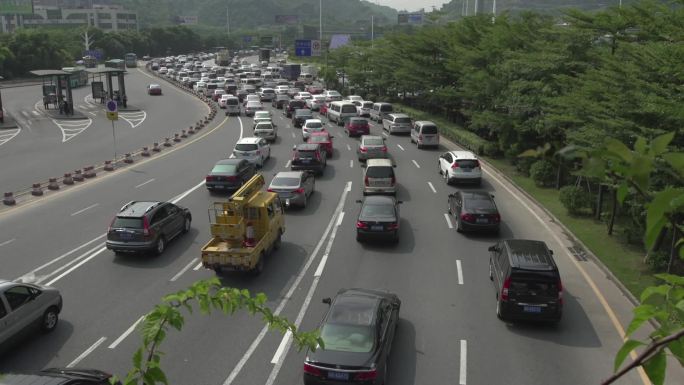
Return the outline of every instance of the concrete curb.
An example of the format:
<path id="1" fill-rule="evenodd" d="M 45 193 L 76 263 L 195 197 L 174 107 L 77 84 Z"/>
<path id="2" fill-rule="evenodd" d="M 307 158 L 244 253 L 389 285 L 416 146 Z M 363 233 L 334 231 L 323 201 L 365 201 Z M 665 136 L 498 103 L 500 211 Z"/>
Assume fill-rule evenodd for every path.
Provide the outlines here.
<path id="1" fill-rule="evenodd" d="M 582 247 L 586 254 L 619 289 L 623 294 L 634 306 L 638 306 L 640 302 L 622 283 L 610 270 L 584 243 L 551 212 L 524 189 L 518 185 L 508 176 L 496 168 L 486 160 L 479 158 L 481 162 L 485 164 L 489 170 L 506 181 L 549 217 L 564 230 L 566 236 L 571 237 L 572 241 L 576 243 Z M 440 138 L 442 143 L 439 144 L 449 150 L 464 150 L 464 147 L 446 138 Z"/>

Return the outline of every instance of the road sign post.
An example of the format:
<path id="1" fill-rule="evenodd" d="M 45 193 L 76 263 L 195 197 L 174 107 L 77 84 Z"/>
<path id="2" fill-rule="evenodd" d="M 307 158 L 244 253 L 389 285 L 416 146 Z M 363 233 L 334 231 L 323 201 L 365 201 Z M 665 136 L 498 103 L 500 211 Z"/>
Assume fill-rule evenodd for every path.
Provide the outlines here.
<path id="1" fill-rule="evenodd" d="M 312 56 L 312 40 L 295 40 L 295 55 L 298 56 L 303 57 L 307 57 Z"/>
<path id="2" fill-rule="evenodd" d="M 106 108 L 107 118 L 111 121 L 112 125 L 113 145 L 113 154 L 114 152 L 113 166 L 116 167 L 117 158 L 116 141 L 115 130 L 115 126 L 114 122 L 118 119 L 118 106 L 115 100 L 108 100 L 106 104 Z"/>

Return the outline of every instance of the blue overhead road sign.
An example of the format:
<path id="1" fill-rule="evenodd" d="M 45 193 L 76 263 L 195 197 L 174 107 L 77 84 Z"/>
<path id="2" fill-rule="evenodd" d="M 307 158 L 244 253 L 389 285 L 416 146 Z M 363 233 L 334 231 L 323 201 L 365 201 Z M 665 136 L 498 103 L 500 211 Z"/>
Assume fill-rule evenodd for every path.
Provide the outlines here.
<path id="1" fill-rule="evenodd" d="M 295 40 L 295 55 L 298 56 L 307 56 L 307 57 L 312 55 L 312 41 L 310 40 Z"/>

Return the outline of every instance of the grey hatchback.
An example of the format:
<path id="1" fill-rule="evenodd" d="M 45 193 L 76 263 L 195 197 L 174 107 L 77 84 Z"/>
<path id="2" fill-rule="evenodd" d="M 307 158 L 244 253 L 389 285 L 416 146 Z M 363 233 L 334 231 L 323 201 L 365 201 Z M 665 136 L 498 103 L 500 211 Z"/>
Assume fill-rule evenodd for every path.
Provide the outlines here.
<path id="1" fill-rule="evenodd" d="M 0 345 L 1 345 L 28 328 L 40 325 L 41 331 L 50 332 L 56 328 L 62 307 L 62 297 L 57 289 L 45 286 L 0 280 Z"/>
<path id="2" fill-rule="evenodd" d="M 189 231 L 192 218 L 189 210 L 171 203 L 154 201 L 133 201 L 123 206 L 111 223 L 107 233 L 106 247 L 116 253 L 129 252 L 150 251 L 160 255 L 166 248 L 166 243 L 181 234 Z"/>
<path id="3" fill-rule="evenodd" d="M 307 171 L 288 171 L 277 173 L 269 185 L 268 191 L 277 193 L 281 201 L 288 207 L 292 205 L 296 205 L 302 207 L 306 207 L 308 199 L 314 191 L 315 185 L 315 180 L 314 175 Z"/>

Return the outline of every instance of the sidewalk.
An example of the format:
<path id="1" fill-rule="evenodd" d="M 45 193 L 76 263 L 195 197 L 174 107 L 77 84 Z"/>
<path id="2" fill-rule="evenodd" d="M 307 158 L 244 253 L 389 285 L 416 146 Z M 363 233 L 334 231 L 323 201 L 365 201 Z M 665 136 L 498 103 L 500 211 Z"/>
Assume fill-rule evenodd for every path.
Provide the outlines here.
<path id="1" fill-rule="evenodd" d="M 11 129 L 18 128 L 18 126 L 16 120 L 10 115 L 5 114 L 7 115 L 4 115 L 4 120 L 0 125 L 0 130 L 7 129 Z"/>

